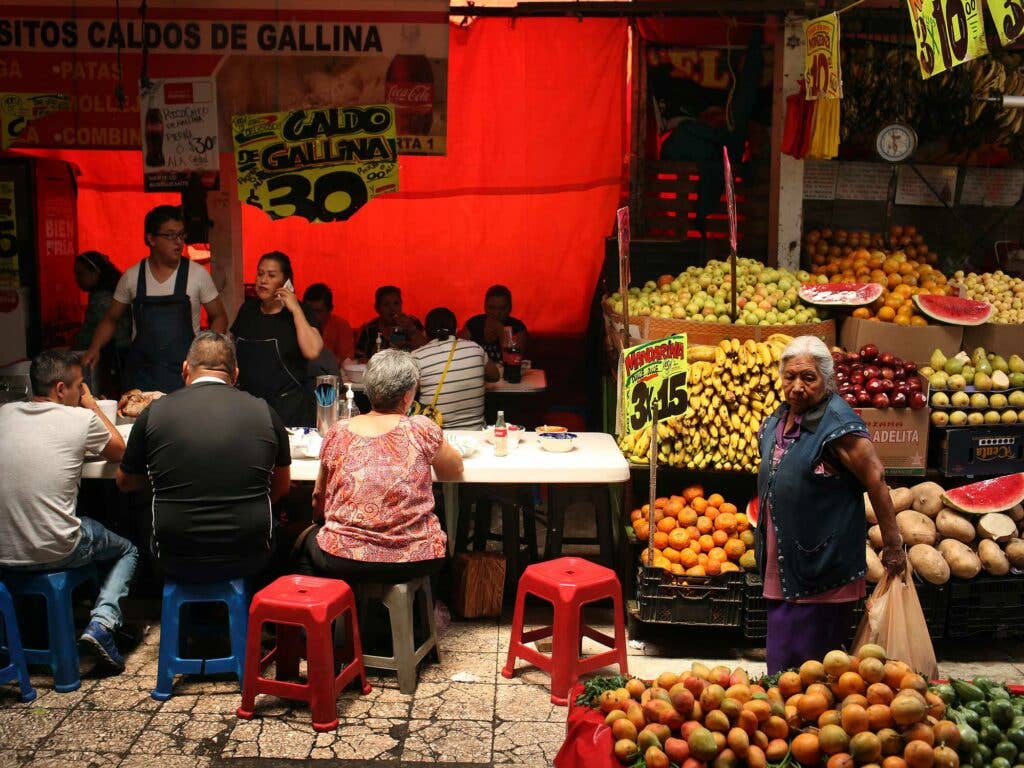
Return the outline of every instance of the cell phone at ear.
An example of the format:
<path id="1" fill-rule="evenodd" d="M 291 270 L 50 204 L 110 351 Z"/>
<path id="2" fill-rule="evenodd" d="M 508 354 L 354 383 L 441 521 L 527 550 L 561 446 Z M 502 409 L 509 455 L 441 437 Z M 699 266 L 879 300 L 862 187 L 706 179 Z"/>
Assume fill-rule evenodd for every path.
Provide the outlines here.
<path id="1" fill-rule="evenodd" d="M 284 285 L 284 289 L 285 288 L 289 291 L 294 293 L 295 289 L 293 284 L 290 278 L 289 278 Z"/>

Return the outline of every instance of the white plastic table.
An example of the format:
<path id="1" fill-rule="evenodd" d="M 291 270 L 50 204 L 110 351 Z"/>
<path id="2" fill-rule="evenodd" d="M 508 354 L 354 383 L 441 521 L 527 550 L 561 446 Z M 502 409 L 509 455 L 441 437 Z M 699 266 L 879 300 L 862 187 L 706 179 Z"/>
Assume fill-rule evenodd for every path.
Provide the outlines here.
<path id="1" fill-rule="evenodd" d="M 630 479 L 629 466 L 612 436 L 605 433 L 579 433 L 574 450 L 564 453 L 547 452 L 541 448 L 537 434 L 528 431 L 506 457 L 495 457 L 492 445 L 487 443 L 482 432 L 459 430 L 445 432 L 458 437 L 469 437 L 477 442 L 477 451 L 464 459 L 464 471 L 458 479 L 443 483 L 446 528 L 449 532 L 449 552 L 453 551 L 458 512 L 458 484 L 463 483 L 502 484 L 620 484 Z M 315 482 L 321 465 L 318 459 L 293 459 L 291 466 L 291 480 L 298 482 Z M 84 464 L 82 477 L 88 479 L 115 479 L 117 463 L 99 459 L 90 459 Z M 121 425 L 117 427 L 127 439 L 132 425 Z"/>

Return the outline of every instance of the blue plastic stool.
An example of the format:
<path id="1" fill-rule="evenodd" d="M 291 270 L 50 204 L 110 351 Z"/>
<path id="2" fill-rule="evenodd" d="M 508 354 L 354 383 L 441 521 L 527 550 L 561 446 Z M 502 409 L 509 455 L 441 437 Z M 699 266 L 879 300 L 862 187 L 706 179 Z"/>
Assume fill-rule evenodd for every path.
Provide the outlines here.
<path id="1" fill-rule="evenodd" d="M 38 649 L 24 648 L 26 663 L 50 666 L 53 673 L 54 689 L 59 692 L 70 692 L 78 689 L 80 685 L 78 634 L 75 630 L 72 599 L 74 590 L 87 581 L 97 583 L 97 574 L 95 566 L 91 564 L 73 569 L 49 572 L 19 572 L 5 569 L 3 579 L 12 596 L 38 595 L 45 598 L 49 641 L 49 648 Z"/>
<path id="2" fill-rule="evenodd" d="M 203 675 L 231 672 L 236 674 L 241 687 L 245 658 L 249 600 L 243 579 L 200 584 L 184 583 L 167 580 L 164 587 L 161 620 L 161 629 L 157 684 L 151 695 L 155 700 L 166 701 L 172 696 L 173 681 L 176 674 L 194 674 Z M 188 603 L 222 602 L 228 606 L 231 656 L 209 659 L 179 657 L 178 647 L 181 607 Z"/>
<path id="3" fill-rule="evenodd" d="M 21 643 L 17 620 L 14 610 L 13 599 L 4 584 L 0 582 L 0 615 L 3 621 L 3 633 L 0 637 L 0 648 L 6 651 L 9 657 L 8 665 L 0 668 L 0 684 L 5 684 L 16 680 L 19 684 L 22 702 L 31 702 L 38 696 L 30 681 L 24 650 Z"/>

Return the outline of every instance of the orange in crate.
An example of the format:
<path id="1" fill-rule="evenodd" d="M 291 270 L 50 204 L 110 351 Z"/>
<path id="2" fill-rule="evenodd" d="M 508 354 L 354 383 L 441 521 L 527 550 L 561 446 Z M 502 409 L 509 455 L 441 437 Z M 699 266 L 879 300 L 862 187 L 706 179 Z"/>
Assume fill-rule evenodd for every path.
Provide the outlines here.
<path id="1" fill-rule="evenodd" d="M 690 501 L 690 505 L 694 511 L 696 511 L 698 515 L 702 515 L 705 511 L 708 505 L 707 501 L 701 497 L 696 497 Z"/>
<path id="2" fill-rule="evenodd" d="M 654 532 L 653 540 L 653 544 L 658 550 L 663 549 L 669 545 L 669 535 L 661 531 Z"/>
<path id="3" fill-rule="evenodd" d="M 696 527 L 701 534 L 709 534 L 714 528 L 713 522 L 707 517 L 702 516 L 697 519 Z"/>
<path id="4" fill-rule="evenodd" d="M 690 536 L 683 528 L 676 528 L 668 535 L 668 542 L 669 546 L 677 550 L 681 550 L 687 547 L 690 541 Z"/>
<path id="5" fill-rule="evenodd" d="M 709 505 L 718 508 L 724 503 L 724 498 L 720 494 L 716 493 L 710 496 L 707 501 Z"/>
<path id="6" fill-rule="evenodd" d="M 688 506 L 686 506 L 681 510 L 677 516 L 677 519 L 680 525 L 685 526 L 692 526 L 696 524 L 698 516 L 695 510 Z"/>
<path id="7" fill-rule="evenodd" d="M 711 535 L 713 541 L 716 547 L 721 547 L 729 540 L 729 535 L 723 530 L 715 530 Z"/>
<path id="8" fill-rule="evenodd" d="M 714 541 L 711 535 L 704 534 L 700 537 L 699 541 L 701 549 L 704 553 L 708 552 L 715 547 Z"/>
<path id="9" fill-rule="evenodd" d="M 698 485 L 693 485 L 683 490 L 683 497 L 689 504 L 694 498 L 702 497 L 704 492 L 702 486 Z"/>

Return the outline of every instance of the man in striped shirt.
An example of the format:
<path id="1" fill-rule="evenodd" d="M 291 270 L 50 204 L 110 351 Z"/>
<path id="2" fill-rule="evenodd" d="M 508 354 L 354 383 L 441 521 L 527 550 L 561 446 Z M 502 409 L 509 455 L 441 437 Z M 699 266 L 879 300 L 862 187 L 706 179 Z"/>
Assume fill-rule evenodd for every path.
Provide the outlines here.
<path id="1" fill-rule="evenodd" d="M 426 334 L 429 342 L 412 352 L 420 367 L 419 393 L 418 402 L 429 405 L 441 385 L 436 407 L 442 413 L 444 428 L 478 430 L 485 426 L 484 413 L 485 381 L 497 381 L 500 377 L 499 369 L 479 345 L 472 341 L 455 338 L 456 318 L 449 308 L 440 307 L 432 310 L 426 315 Z M 449 369 L 444 373 L 447 364 Z"/>

